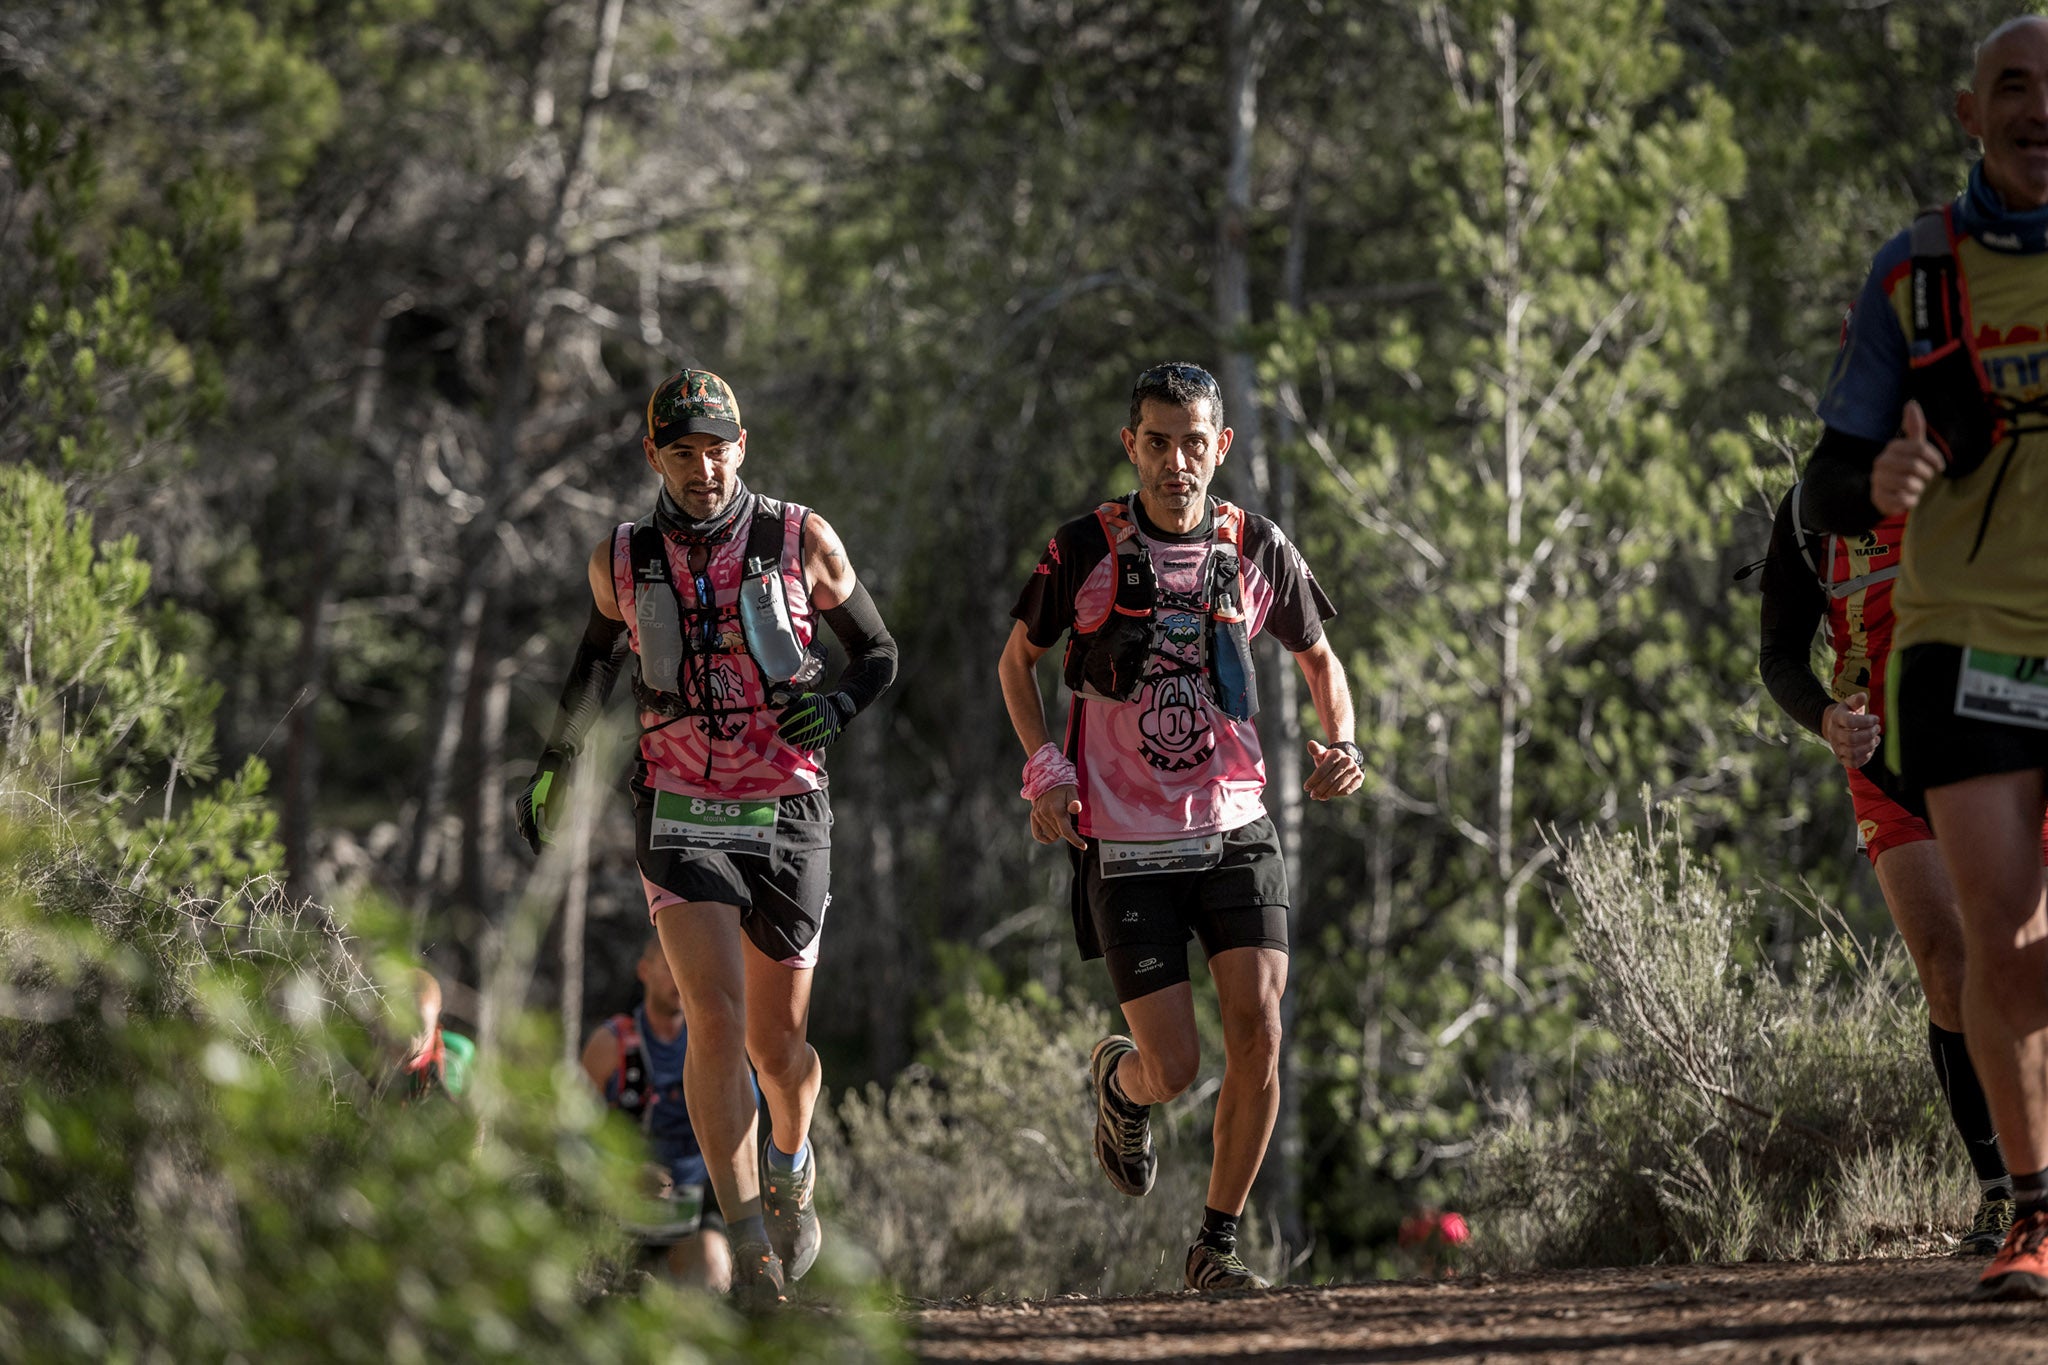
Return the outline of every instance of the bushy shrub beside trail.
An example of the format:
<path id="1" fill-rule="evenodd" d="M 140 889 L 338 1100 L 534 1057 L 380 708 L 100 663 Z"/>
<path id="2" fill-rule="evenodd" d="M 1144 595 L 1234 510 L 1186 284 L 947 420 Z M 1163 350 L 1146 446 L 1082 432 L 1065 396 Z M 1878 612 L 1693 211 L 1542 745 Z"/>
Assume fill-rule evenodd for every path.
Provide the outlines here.
<path id="1" fill-rule="evenodd" d="M 1205 1076 L 1178 1100 L 1153 1108 L 1153 1137 L 1161 1159 L 1157 1183 L 1149 1196 L 1132 1200 L 1111 1188 L 1094 1161 L 1086 1060 L 1096 1040 L 1121 1028 L 1104 1009 L 1080 1001 L 1056 1002 L 1030 991 L 1013 999 L 969 991 L 935 1030 L 928 1059 L 884 1087 L 843 1095 L 835 1108 L 839 1126 L 819 1124 L 826 1217 L 872 1251 L 893 1287 L 914 1299 L 1037 1298 L 1061 1293 L 1118 1294 L 1180 1289 L 1185 1249 L 1199 1230 L 1207 1187 L 1215 1093 L 1221 1062 L 1220 1031 L 1204 1033 Z M 1275 1276 L 1270 1240 L 1260 1235 L 1255 1204 L 1245 1222 L 1240 1251 L 1254 1268 Z M 1215 1008 L 1198 1003 L 1198 1018 L 1213 1026 Z"/>
<path id="2" fill-rule="evenodd" d="M 346 932 L 324 908 L 288 901 L 268 879 L 276 858 L 259 778 L 191 794 L 188 778 L 212 772 L 211 693 L 139 609 L 146 576 L 126 545 L 98 546 L 48 482 L 19 468 L 0 477 L 0 940 L 0 1360 L 11 1362 L 557 1362 L 874 1360 L 896 1358 L 893 1326 L 874 1312 L 793 1310 L 750 1324 L 709 1298 L 642 1284 L 629 1270 L 615 1218 L 632 1205 L 637 1134 L 604 1116 L 543 1022 L 514 1016 L 459 1104 L 434 1095 L 406 1104 L 393 1078 L 400 1042 L 417 1028 L 402 940 L 364 907 Z M 860 1293 L 824 1266 L 817 1301 L 857 1306 Z"/>
<path id="3" fill-rule="evenodd" d="M 1534 1116 L 1494 1131 L 1474 1157 L 1471 1191 L 1475 1253 L 1483 1263 L 1504 1267 L 1553 1267 L 1670 1261 L 1839 1257 L 1929 1247 L 1967 1220 L 1976 1192 L 1927 1064 L 1925 1007 L 1908 958 L 1895 936 L 1861 943 L 1825 907 L 1807 907 L 1813 929 L 1787 971 L 1773 966 L 1758 948 L 1754 897 L 1731 892 L 1687 852 L 1680 830 L 1668 824 L 1650 830 L 1590 836 L 1568 849 L 1563 863 L 1574 901 L 1566 912 L 1594 1034 L 1585 1098 L 1568 1113 Z"/>

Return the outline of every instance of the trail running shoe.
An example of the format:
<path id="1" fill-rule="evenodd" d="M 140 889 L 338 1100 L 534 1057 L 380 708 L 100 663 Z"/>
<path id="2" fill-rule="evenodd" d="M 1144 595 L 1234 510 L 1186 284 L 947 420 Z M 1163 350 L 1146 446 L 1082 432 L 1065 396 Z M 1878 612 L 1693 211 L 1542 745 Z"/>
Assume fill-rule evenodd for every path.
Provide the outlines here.
<path id="1" fill-rule="evenodd" d="M 1998 1252 L 2013 1222 L 2016 1201 L 2008 1194 L 2003 1196 L 1985 1195 L 1981 1199 L 1971 1227 L 1962 1237 L 1956 1254 L 1960 1256 L 1991 1256 Z"/>
<path id="2" fill-rule="evenodd" d="M 1112 1034 L 1096 1044 L 1091 1057 L 1090 1079 L 1096 1105 L 1093 1147 L 1098 1162 L 1113 1187 L 1133 1198 L 1147 1194 L 1155 1181 L 1157 1162 L 1149 1132 L 1149 1106 L 1128 1107 L 1114 1098 L 1108 1085 L 1122 1056 L 1137 1050 L 1130 1038 Z"/>
<path id="3" fill-rule="evenodd" d="M 783 1262 L 771 1246 L 757 1243 L 737 1245 L 732 1248 L 733 1276 L 730 1294 L 735 1306 L 743 1313 L 768 1312 L 787 1302 Z"/>
<path id="4" fill-rule="evenodd" d="M 1976 1300 L 2048 1299 L 2048 1210 L 2037 1209 L 2013 1222 L 2000 1250 L 1983 1274 L 1972 1295 Z"/>
<path id="5" fill-rule="evenodd" d="M 1184 1284 L 1188 1289 L 1204 1292 L 1271 1288 L 1270 1283 L 1247 1267 L 1234 1251 L 1220 1251 L 1199 1241 L 1189 1248 L 1184 1274 Z"/>
<path id="6" fill-rule="evenodd" d="M 802 1278 L 815 1262 L 822 1242 L 822 1231 L 814 1201 L 818 1157 L 814 1144 L 801 1168 L 791 1173 L 772 1168 L 767 1157 L 768 1146 L 764 1140 L 760 1167 L 762 1209 L 773 1248 L 780 1258 L 789 1283 Z"/>

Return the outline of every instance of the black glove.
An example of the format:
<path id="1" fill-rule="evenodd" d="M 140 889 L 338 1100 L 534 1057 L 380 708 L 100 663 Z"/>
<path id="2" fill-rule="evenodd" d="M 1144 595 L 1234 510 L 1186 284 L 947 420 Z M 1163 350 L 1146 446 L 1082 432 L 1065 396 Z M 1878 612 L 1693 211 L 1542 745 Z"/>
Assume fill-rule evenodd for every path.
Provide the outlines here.
<path id="1" fill-rule="evenodd" d="M 537 855 L 544 844 L 552 842 L 566 806 L 568 756 L 558 749 L 548 748 L 542 755 L 533 777 L 515 800 L 514 813 L 519 833 Z"/>
<path id="2" fill-rule="evenodd" d="M 806 692 L 799 695 L 779 712 L 777 726 L 780 737 L 792 746 L 813 751 L 822 750 L 840 735 L 857 710 L 854 701 L 841 692 L 824 693 Z"/>

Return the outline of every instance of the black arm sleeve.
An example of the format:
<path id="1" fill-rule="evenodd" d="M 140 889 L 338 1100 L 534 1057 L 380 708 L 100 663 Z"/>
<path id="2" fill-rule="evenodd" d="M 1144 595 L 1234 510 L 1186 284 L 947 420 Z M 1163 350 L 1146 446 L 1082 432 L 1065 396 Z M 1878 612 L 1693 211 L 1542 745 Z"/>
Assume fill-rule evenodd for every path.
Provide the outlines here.
<path id="1" fill-rule="evenodd" d="M 1873 528 L 1882 517 L 1870 497 L 1871 470 L 1886 443 L 1849 435 L 1826 427 L 1808 463 L 1803 483 L 1801 517 L 1807 529 L 1836 534 L 1857 534 Z"/>
<path id="2" fill-rule="evenodd" d="M 1762 574 L 1760 672 L 1768 692 L 1784 712 L 1803 727 L 1819 735 L 1823 715 L 1833 699 L 1812 672 L 1811 651 L 1814 633 L 1826 612 L 1827 598 L 1816 576 L 1800 552 L 1798 531 L 1791 512 L 1792 496 L 1789 492 L 1778 509 Z"/>
<path id="3" fill-rule="evenodd" d="M 898 649 L 864 585 L 856 582 L 852 592 L 844 602 L 820 613 L 848 653 L 849 663 L 839 678 L 837 690 L 854 703 L 854 715 L 871 705 L 894 681 L 898 667 Z"/>
<path id="4" fill-rule="evenodd" d="M 601 712 L 631 647 L 624 621 L 605 616 L 593 603 L 590 617 L 559 700 L 558 712 L 546 746 L 573 758 L 591 724 Z"/>

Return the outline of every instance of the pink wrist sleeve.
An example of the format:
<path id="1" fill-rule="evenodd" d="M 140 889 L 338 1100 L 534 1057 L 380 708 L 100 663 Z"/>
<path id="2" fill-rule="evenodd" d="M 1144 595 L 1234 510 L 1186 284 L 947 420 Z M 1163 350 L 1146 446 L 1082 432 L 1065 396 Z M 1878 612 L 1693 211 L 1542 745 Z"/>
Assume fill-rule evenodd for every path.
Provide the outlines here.
<path id="1" fill-rule="evenodd" d="M 1063 785 L 1078 785 L 1078 774 L 1074 765 L 1063 753 L 1057 744 L 1046 742 L 1034 753 L 1024 767 L 1021 795 L 1026 801 L 1034 801 L 1045 792 Z"/>

